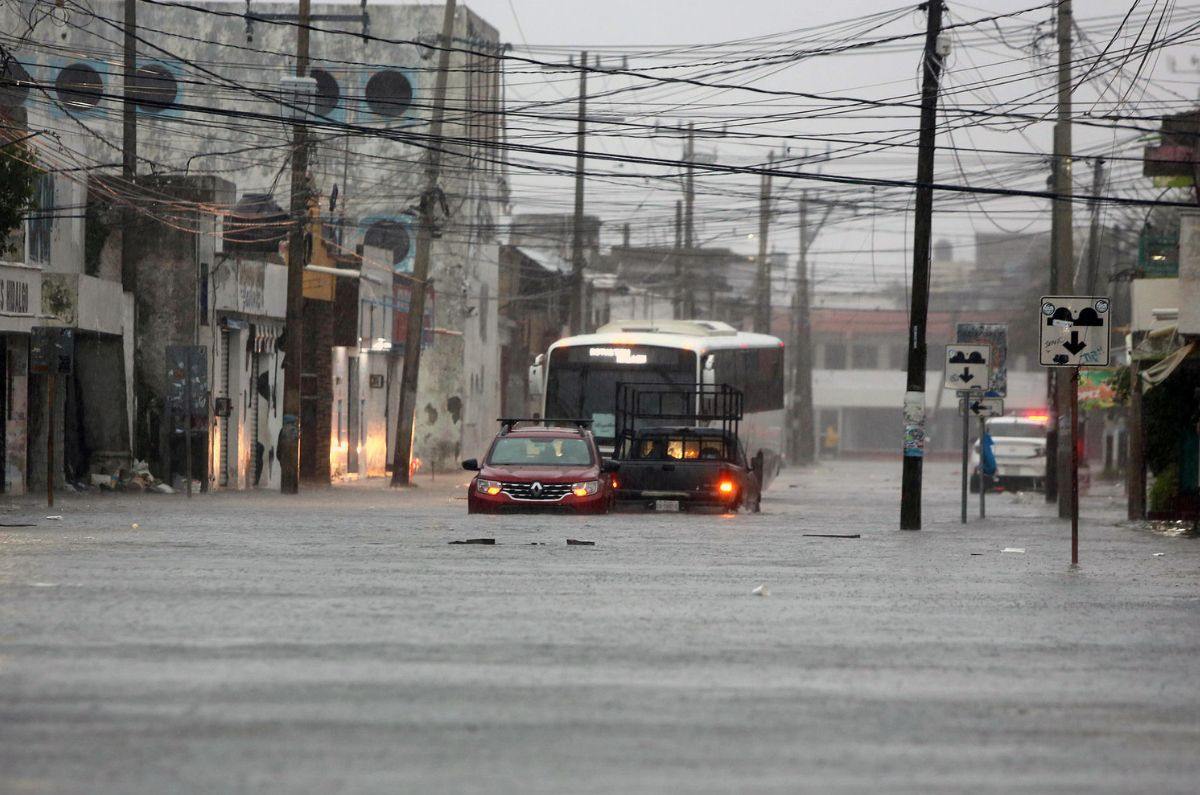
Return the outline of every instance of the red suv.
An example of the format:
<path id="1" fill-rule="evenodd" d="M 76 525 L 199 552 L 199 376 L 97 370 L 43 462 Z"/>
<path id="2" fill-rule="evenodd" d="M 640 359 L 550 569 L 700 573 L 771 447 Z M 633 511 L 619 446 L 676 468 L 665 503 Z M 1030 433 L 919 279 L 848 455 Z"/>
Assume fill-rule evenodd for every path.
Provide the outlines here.
<path id="1" fill-rule="evenodd" d="M 502 428 L 483 461 L 471 459 L 462 462 L 463 469 L 479 473 L 470 482 L 468 498 L 468 513 L 492 513 L 507 510 L 563 510 L 581 513 L 606 513 L 614 500 L 610 473 L 617 470 L 618 464 L 601 458 L 588 422 L 580 421 L 561 428 L 539 420 L 501 420 Z M 516 427 L 519 422 L 535 422 L 540 424 L 527 427 Z"/>

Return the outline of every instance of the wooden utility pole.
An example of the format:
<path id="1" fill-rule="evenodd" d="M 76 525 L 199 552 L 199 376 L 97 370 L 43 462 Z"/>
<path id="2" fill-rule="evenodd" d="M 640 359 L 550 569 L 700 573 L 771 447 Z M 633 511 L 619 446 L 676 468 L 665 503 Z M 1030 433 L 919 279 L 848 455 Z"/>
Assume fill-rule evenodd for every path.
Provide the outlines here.
<path id="1" fill-rule="evenodd" d="M 585 283 L 584 274 L 585 266 L 583 238 L 584 232 L 584 181 L 586 132 L 588 53 L 584 50 L 581 54 L 577 128 L 577 145 L 575 171 L 574 215 L 572 237 L 572 264 L 570 310 L 570 333 L 579 334 L 584 333 L 585 317 Z"/>
<path id="2" fill-rule="evenodd" d="M 694 160 L 695 156 L 694 137 L 694 122 L 689 122 L 686 143 L 685 157 L 683 246 L 685 251 L 687 270 L 692 272 L 695 262 L 693 254 L 694 240 Z M 686 285 L 683 302 L 683 316 L 690 319 L 696 317 L 697 311 L 695 284 L 698 275 L 694 273 L 687 273 L 680 277 Z"/>
<path id="3" fill-rule="evenodd" d="M 923 70 L 914 230 L 913 267 L 908 346 L 906 392 L 904 400 L 904 439 L 900 527 L 904 530 L 919 530 L 921 526 L 922 479 L 925 426 L 926 329 L 930 286 L 930 247 L 932 227 L 932 187 L 934 167 L 937 107 L 942 60 L 938 47 L 938 37 L 942 29 L 943 0 L 930 0 L 927 4 L 927 27 L 923 58 Z"/>
<path id="4" fill-rule="evenodd" d="M 773 151 L 768 158 L 768 172 L 762 174 L 760 182 L 760 194 L 758 248 L 756 265 L 754 331 L 763 334 L 769 334 L 771 325 L 771 271 L 768 259 L 768 241 L 770 217 L 771 180 L 769 170 L 773 169 L 774 157 Z"/>
<path id="5" fill-rule="evenodd" d="M 436 221 L 435 214 L 437 206 L 442 203 L 439 185 L 443 125 L 450 55 L 453 38 L 456 0 L 445 0 L 443 27 L 439 45 L 438 69 L 435 80 L 427 149 L 425 153 L 425 183 L 419 203 L 419 221 L 416 239 L 410 302 L 407 320 L 391 486 L 406 486 L 411 484 L 411 464 L 418 381 L 422 348 L 426 293 L 429 277 L 431 248 Z"/>
<path id="6" fill-rule="evenodd" d="M 1139 362 L 1134 356 L 1135 351 L 1130 351 L 1130 359 L 1129 376 L 1130 380 L 1129 429 L 1128 441 L 1129 447 L 1129 456 L 1127 464 L 1127 519 L 1132 520 L 1143 520 L 1146 515 L 1146 477 L 1145 446 L 1143 428 L 1141 380 Z"/>
<path id="7" fill-rule="evenodd" d="M 1072 193 L 1072 63 L 1072 0 L 1059 0 L 1057 8 L 1058 77 L 1058 97 L 1057 120 L 1054 132 L 1055 197 L 1052 207 L 1052 225 L 1054 233 L 1054 245 L 1052 253 L 1055 295 L 1069 295 L 1074 281 L 1073 217 L 1070 197 Z M 1066 373 L 1055 372 L 1054 401 L 1050 412 L 1056 447 L 1056 473 L 1058 512 L 1061 519 L 1072 516 L 1072 495 L 1069 489 L 1073 456 L 1068 428 L 1063 427 L 1070 421 L 1071 413 L 1072 378 Z"/>
<path id="8" fill-rule="evenodd" d="M 307 256 L 305 233 L 308 222 L 308 150 L 305 121 L 297 117 L 293 123 L 293 147 L 291 163 L 290 198 L 291 228 L 289 232 L 287 266 L 288 270 L 284 370 L 283 417 L 278 449 L 281 472 L 281 494 L 297 494 L 299 489 L 300 453 L 300 427 L 303 335 L 303 279 Z M 310 0 L 299 0 L 296 48 L 296 77 L 305 78 L 309 66 Z"/>

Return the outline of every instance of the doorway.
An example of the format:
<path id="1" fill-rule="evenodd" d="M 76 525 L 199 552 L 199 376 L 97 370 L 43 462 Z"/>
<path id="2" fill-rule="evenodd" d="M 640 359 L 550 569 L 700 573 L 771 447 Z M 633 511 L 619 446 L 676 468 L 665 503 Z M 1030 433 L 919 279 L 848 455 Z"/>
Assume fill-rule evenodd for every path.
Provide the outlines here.
<path id="1" fill-rule="evenodd" d="M 347 472 L 352 473 L 359 473 L 359 449 L 361 416 L 359 386 L 359 359 L 355 357 L 349 357 L 347 371 Z"/>

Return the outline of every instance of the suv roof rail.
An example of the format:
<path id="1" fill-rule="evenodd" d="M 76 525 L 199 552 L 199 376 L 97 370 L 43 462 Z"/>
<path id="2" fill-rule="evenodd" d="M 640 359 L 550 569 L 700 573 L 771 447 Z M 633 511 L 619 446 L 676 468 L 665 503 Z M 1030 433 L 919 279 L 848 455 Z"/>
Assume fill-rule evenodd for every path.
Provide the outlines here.
<path id="1" fill-rule="evenodd" d="M 580 430 L 590 430 L 594 420 L 582 418 L 533 418 L 510 417 L 497 419 L 502 425 L 501 434 L 507 434 L 513 430 L 518 423 L 527 423 L 544 427 L 574 427 Z"/>

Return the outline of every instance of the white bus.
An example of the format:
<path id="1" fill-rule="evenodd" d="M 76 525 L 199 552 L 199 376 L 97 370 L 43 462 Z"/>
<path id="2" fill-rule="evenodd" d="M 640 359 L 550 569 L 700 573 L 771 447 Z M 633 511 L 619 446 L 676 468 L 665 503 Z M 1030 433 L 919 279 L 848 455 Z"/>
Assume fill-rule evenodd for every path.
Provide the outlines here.
<path id="1" fill-rule="evenodd" d="M 606 452 L 614 446 L 616 391 L 619 382 L 679 386 L 688 389 L 725 383 L 745 393 L 741 436 L 748 457 L 763 454 L 764 473 L 771 477 L 779 468 L 784 439 L 784 349 L 782 341 L 770 335 L 741 332 L 722 322 L 669 320 L 654 322 L 623 321 L 606 324 L 595 333 L 564 338 L 552 344 L 545 356 L 539 355 L 530 371 L 531 393 L 541 395 L 542 416 L 550 418 L 579 418 L 592 420 L 596 441 Z"/>

